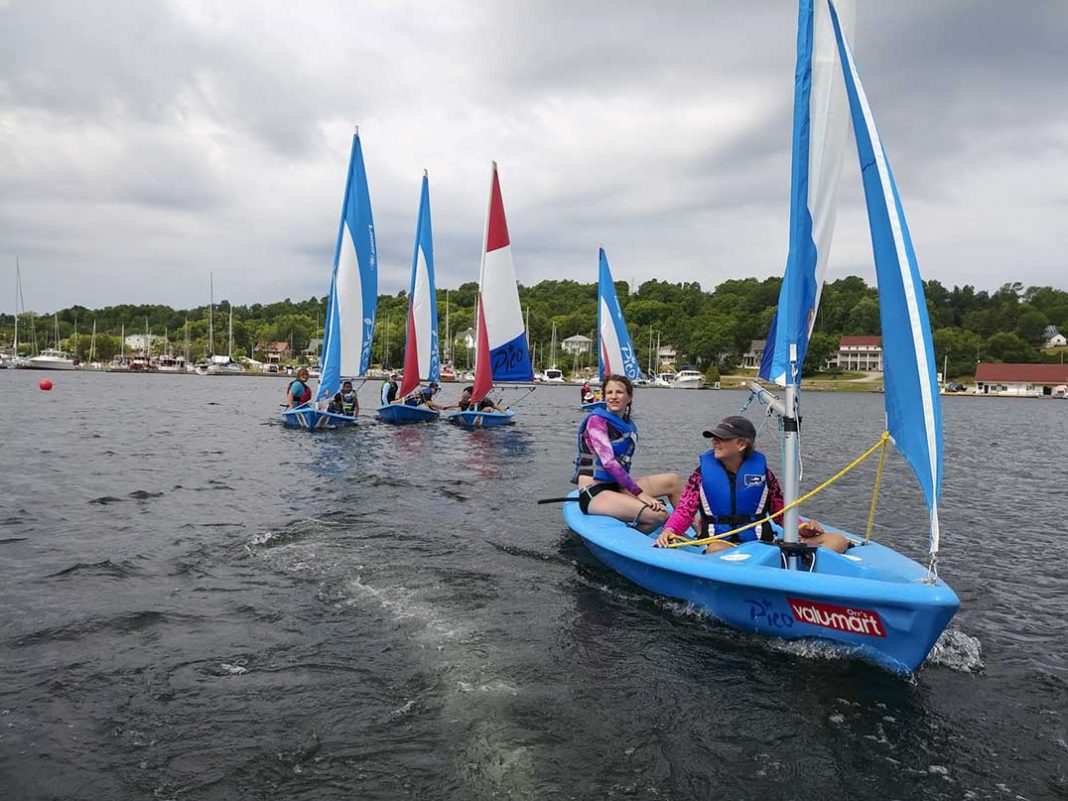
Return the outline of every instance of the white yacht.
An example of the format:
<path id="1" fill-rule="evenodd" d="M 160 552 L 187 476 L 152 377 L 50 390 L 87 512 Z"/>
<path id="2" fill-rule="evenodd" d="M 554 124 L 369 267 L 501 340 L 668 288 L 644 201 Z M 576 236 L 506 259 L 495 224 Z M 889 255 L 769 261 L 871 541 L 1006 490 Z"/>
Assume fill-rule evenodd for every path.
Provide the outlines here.
<path id="1" fill-rule="evenodd" d="M 67 352 L 53 348 L 43 349 L 39 355 L 29 358 L 27 364 L 28 367 L 36 369 L 67 370 L 73 370 L 77 366 L 75 361 Z"/>
<path id="2" fill-rule="evenodd" d="M 544 376 L 543 381 L 550 383 L 566 383 L 563 371 L 554 366 L 546 369 L 543 375 Z"/>
<path id="3" fill-rule="evenodd" d="M 672 387 L 676 374 L 671 372 L 664 372 L 656 375 L 654 379 L 651 380 L 650 385 L 654 387 L 668 388 Z"/>
<path id="4" fill-rule="evenodd" d="M 682 370 L 675 375 L 674 380 L 671 384 L 672 388 L 681 389 L 699 389 L 703 388 L 705 383 L 703 375 L 699 372 L 695 370 Z"/>

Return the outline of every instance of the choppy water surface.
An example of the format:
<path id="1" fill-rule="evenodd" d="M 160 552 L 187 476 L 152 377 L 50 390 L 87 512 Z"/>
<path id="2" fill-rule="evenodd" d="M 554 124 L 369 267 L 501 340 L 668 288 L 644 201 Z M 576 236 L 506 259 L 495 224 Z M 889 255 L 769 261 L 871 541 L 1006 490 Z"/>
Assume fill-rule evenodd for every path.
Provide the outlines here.
<path id="1" fill-rule="evenodd" d="M 533 503 L 566 492 L 579 413 L 577 388 L 541 387 L 523 404 L 517 427 L 469 433 L 444 424 L 396 428 L 366 417 L 356 429 L 316 435 L 283 429 L 276 421 L 284 382 L 234 377 L 56 374 L 53 393 L 36 390 L 42 373 L 0 372 L 6 404 L 0 423 L 0 799 L 550 799 L 837 798 L 1024 799 L 1068 798 L 1068 582 L 1064 546 L 1067 403 L 963 398 L 944 400 L 947 451 L 941 572 L 961 597 L 963 608 L 929 661 L 911 682 L 813 645 L 784 644 L 734 632 L 674 602 L 649 595 L 602 566 L 562 524 L 558 507 Z M 739 409 L 742 393 L 639 390 L 635 408 L 643 436 L 638 472 L 693 469 L 704 425 Z M 807 394 L 805 484 L 828 475 L 879 437 L 882 396 Z M 882 495 L 876 536 L 917 557 L 925 548 L 925 518 L 919 489 L 896 455 Z M 848 528 L 864 530 L 873 468 L 818 498 L 809 512 Z M 770 429 L 761 442 L 775 464 L 778 451 Z M 369 383 L 360 396 L 373 410 L 378 385 Z"/>

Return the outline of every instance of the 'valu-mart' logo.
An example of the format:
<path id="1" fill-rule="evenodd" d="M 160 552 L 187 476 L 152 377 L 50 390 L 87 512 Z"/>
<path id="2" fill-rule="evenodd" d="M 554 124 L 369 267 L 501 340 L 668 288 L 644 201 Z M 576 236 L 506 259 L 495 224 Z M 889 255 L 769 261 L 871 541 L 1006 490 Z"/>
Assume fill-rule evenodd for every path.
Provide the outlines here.
<path id="1" fill-rule="evenodd" d="M 886 637 L 885 629 L 878 614 L 871 610 L 850 608 L 792 598 L 787 598 L 796 620 L 814 625 L 866 636 Z"/>

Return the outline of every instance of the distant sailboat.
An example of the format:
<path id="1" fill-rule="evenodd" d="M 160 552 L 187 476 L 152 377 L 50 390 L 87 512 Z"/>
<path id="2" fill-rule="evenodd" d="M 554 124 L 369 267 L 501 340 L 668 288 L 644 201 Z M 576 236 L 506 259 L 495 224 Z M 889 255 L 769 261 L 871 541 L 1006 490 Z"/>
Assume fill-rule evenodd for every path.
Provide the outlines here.
<path id="1" fill-rule="evenodd" d="M 566 383 L 563 371 L 558 368 L 556 360 L 557 328 L 556 323 L 553 321 L 551 330 L 550 357 L 551 366 L 545 369 L 543 373 L 543 378 L 545 382 L 552 383 Z"/>
<path id="2" fill-rule="evenodd" d="M 495 382 L 533 382 L 533 376 L 500 187 L 496 162 L 492 162 L 491 187 L 480 274 L 476 338 L 476 363 L 474 389 L 471 401 L 474 407 L 489 394 Z M 449 421 L 468 426 L 491 426 L 511 424 L 515 415 L 513 409 L 502 412 L 469 410 L 449 414 Z"/>
<path id="3" fill-rule="evenodd" d="M 598 319 L 598 373 L 602 384 L 609 375 L 625 375 L 634 382 L 643 378 L 618 299 L 613 279 L 605 251 L 602 247 L 599 251 Z M 583 409 L 604 408 L 604 401 L 583 404 Z"/>
<path id="4" fill-rule="evenodd" d="M 353 136 L 344 198 L 331 277 L 323 344 L 321 374 L 315 400 L 285 411 L 282 416 L 285 425 L 311 431 L 343 427 L 354 424 L 355 417 L 325 411 L 318 407 L 334 396 L 341 386 L 343 378 L 357 378 L 365 375 L 369 366 L 377 300 L 377 254 L 373 219 L 358 127 Z"/>
<path id="5" fill-rule="evenodd" d="M 429 422 L 439 419 L 440 412 L 423 405 L 409 405 L 403 401 L 419 388 L 422 380 L 437 382 L 440 378 L 440 367 L 433 244 L 428 176 L 424 170 L 416 230 L 409 295 L 409 305 L 407 318 L 403 381 L 399 389 L 396 402 L 378 407 L 378 415 L 382 420 L 392 423 Z"/>

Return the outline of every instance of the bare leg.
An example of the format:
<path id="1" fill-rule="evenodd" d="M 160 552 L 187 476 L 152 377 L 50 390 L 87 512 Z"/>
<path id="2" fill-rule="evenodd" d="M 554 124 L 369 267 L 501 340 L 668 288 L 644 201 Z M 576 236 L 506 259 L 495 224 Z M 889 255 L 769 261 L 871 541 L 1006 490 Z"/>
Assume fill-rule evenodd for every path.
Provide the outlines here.
<path id="1" fill-rule="evenodd" d="M 678 505 L 683 489 L 683 484 L 679 476 L 673 473 L 663 473 L 640 477 L 634 480 L 646 494 L 657 498 L 667 496 L 674 507 Z"/>
<path id="2" fill-rule="evenodd" d="M 652 532 L 666 523 L 669 514 L 665 511 L 655 512 L 629 493 L 625 493 L 613 491 L 602 491 L 592 501 L 589 506 L 589 514 L 610 516 L 633 525 L 638 530 L 647 534 Z"/>

